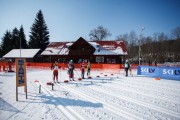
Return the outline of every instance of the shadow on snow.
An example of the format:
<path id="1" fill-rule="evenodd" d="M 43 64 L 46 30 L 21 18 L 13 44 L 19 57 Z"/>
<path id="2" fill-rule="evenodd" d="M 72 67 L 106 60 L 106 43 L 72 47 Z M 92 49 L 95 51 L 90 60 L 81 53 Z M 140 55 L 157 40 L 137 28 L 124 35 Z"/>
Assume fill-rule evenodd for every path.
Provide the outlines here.
<path id="1" fill-rule="evenodd" d="M 97 108 L 102 107 L 104 106 L 100 103 L 95 103 L 87 101 L 85 101 L 77 99 L 78 100 L 74 99 L 66 98 L 56 97 L 52 96 L 42 95 L 41 97 L 47 100 L 44 101 L 44 103 L 49 104 L 53 104 L 65 106 L 75 106 L 88 107 L 92 107 Z"/>
<path id="2" fill-rule="evenodd" d="M 7 102 L 1 98 L 0 99 L 0 110 L 9 111 L 18 113 L 16 112 L 20 112 L 20 111 Z"/>

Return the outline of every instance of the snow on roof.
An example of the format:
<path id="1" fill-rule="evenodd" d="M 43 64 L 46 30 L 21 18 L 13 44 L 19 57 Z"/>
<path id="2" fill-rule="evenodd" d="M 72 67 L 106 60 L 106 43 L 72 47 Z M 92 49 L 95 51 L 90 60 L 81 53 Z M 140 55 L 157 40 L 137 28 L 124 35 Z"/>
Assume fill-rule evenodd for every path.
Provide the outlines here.
<path id="1" fill-rule="evenodd" d="M 123 41 L 90 41 L 92 42 L 87 42 L 92 45 L 95 49 L 94 55 L 126 55 L 127 53 L 127 51 L 125 45 Z M 47 46 L 47 48 L 40 54 L 43 55 L 68 55 L 69 53 L 69 47 L 75 42 L 53 42 L 51 43 Z"/>
<path id="2" fill-rule="evenodd" d="M 74 43 L 70 42 L 53 42 L 51 43 L 47 46 L 47 48 L 40 54 L 43 55 L 68 55 L 69 51 L 69 49 L 68 48 Z"/>
<path id="3" fill-rule="evenodd" d="M 40 49 L 21 49 L 21 57 L 24 58 L 32 58 L 38 53 Z M 16 58 L 20 57 L 20 49 L 13 49 L 5 55 L 4 54 L 3 58 Z"/>
<path id="4" fill-rule="evenodd" d="M 92 41 L 94 42 L 89 42 L 96 50 L 95 49 L 94 55 L 126 55 L 127 53 L 127 51 L 124 51 L 120 43 L 123 41 Z"/>

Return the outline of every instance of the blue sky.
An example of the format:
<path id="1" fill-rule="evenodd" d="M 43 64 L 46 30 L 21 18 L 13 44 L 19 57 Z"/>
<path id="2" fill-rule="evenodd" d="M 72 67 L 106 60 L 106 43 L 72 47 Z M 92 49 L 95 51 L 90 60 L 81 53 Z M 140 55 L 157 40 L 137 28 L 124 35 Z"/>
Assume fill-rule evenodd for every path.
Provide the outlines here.
<path id="1" fill-rule="evenodd" d="M 134 30 L 138 35 L 144 25 L 145 29 L 142 33 L 146 36 L 151 36 L 155 33 L 162 32 L 170 36 L 172 30 L 180 25 L 180 0 L 0 0 L 0 38 L 2 38 L 6 30 L 11 30 L 15 28 L 15 27 L 20 28 L 21 25 L 23 25 L 25 32 L 27 41 L 29 40 L 30 28 L 34 22 L 37 12 L 41 9 L 43 13 L 46 23 L 49 29 L 50 35 L 50 42 L 57 41 L 75 41 L 81 36 L 88 40 L 89 40 L 89 32 L 93 29 L 100 25 L 108 29 L 112 35 L 112 36 L 106 39 L 110 40 L 114 40 L 118 35 L 128 33 Z"/>

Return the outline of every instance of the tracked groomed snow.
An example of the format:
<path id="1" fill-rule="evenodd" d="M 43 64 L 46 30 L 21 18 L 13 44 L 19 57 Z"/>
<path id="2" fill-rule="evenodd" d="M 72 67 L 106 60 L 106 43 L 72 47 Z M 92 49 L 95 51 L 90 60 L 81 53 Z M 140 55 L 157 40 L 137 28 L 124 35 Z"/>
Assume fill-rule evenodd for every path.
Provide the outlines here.
<path id="1" fill-rule="evenodd" d="M 82 79 L 82 81 L 78 81 L 80 72 L 77 68 L 74 72 L 75 78 L 76 81 L 72 81 L 64 84 L 64 80 L 68 80 L 67 70 L 59 70 L 59 78 L 60 84 L 55 84 L 52 91 L 52 86 L 47 84 L 47 82 L 52 82 L 52 75 L 53 71 L 49 69 L 27 69 L 27 78 L 28 100 L 26 98 L 23 87 L 19 87 L 18 100 L 16 102 L 16 95 L 15 91 L 16 87 L 16 78 L 15 73 L 10 73 L 0 72 L 0 120 L 25 120 L 23 119 L 36 120 L 42 119 L 51 120 L 131 120 L 129 119 L 138 120 L 180 120 L 180 81 L 168 80 L 160 79 L 162 80 L 156 80 L 153 78 L 143 77 L 137 76 L 136 71 L 137 70 L 133 70 L 133 74 L 127 77 L 124 76 L 124 70 L 119 71 L 103 70 L 92 70 L 91 75 L 92 79 Z M 41 90 L 39 94 L 39 86 L 41 86 Z"/>

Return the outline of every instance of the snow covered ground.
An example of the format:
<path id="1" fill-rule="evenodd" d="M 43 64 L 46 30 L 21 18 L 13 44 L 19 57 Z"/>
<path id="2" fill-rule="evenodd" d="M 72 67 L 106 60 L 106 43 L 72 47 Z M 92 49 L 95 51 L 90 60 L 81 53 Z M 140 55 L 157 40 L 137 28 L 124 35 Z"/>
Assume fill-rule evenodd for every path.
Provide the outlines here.
<path id="1" fill-rule="evenodd" d="M 6 73 L 0 72 L 0 120 L 37 120 L 41 119 L 50 120 L 180 120 L 180 81 L 166 80 L 156 80 L 153 78 L 143 77 L 137 76 L 135 69 L 133 72 L 133 76 L 124 77 L 124 70 L 120 71 L 102 70 L 95 70 L 91 71 L 92 79 L 84 79 L 81 81 L 76 80 L 79 78 L 80 73 L 79 69 L 75 71 L 75 75 L 76 81 L 65 83 L 63 81 L 68 79 L 67 70 L 59 70 L 59 80 L 61 80 L 61 84 L 55 84 L 53 91 L 52 87 L 47 85 L 46 83 L 52 81 L 52 70 L 46 69 L 28 69 L 27 71 L 28 99 L 26 99 L 23 87 L 20 87 L 18 97 L 19 101 L 16 101 L 15 88 L 16 78 L 15 73 Z M 39 85 L 41 85 L 41 93 L 39 93 Z M 40 82 L 35 82 L 36 79 Z"/>

